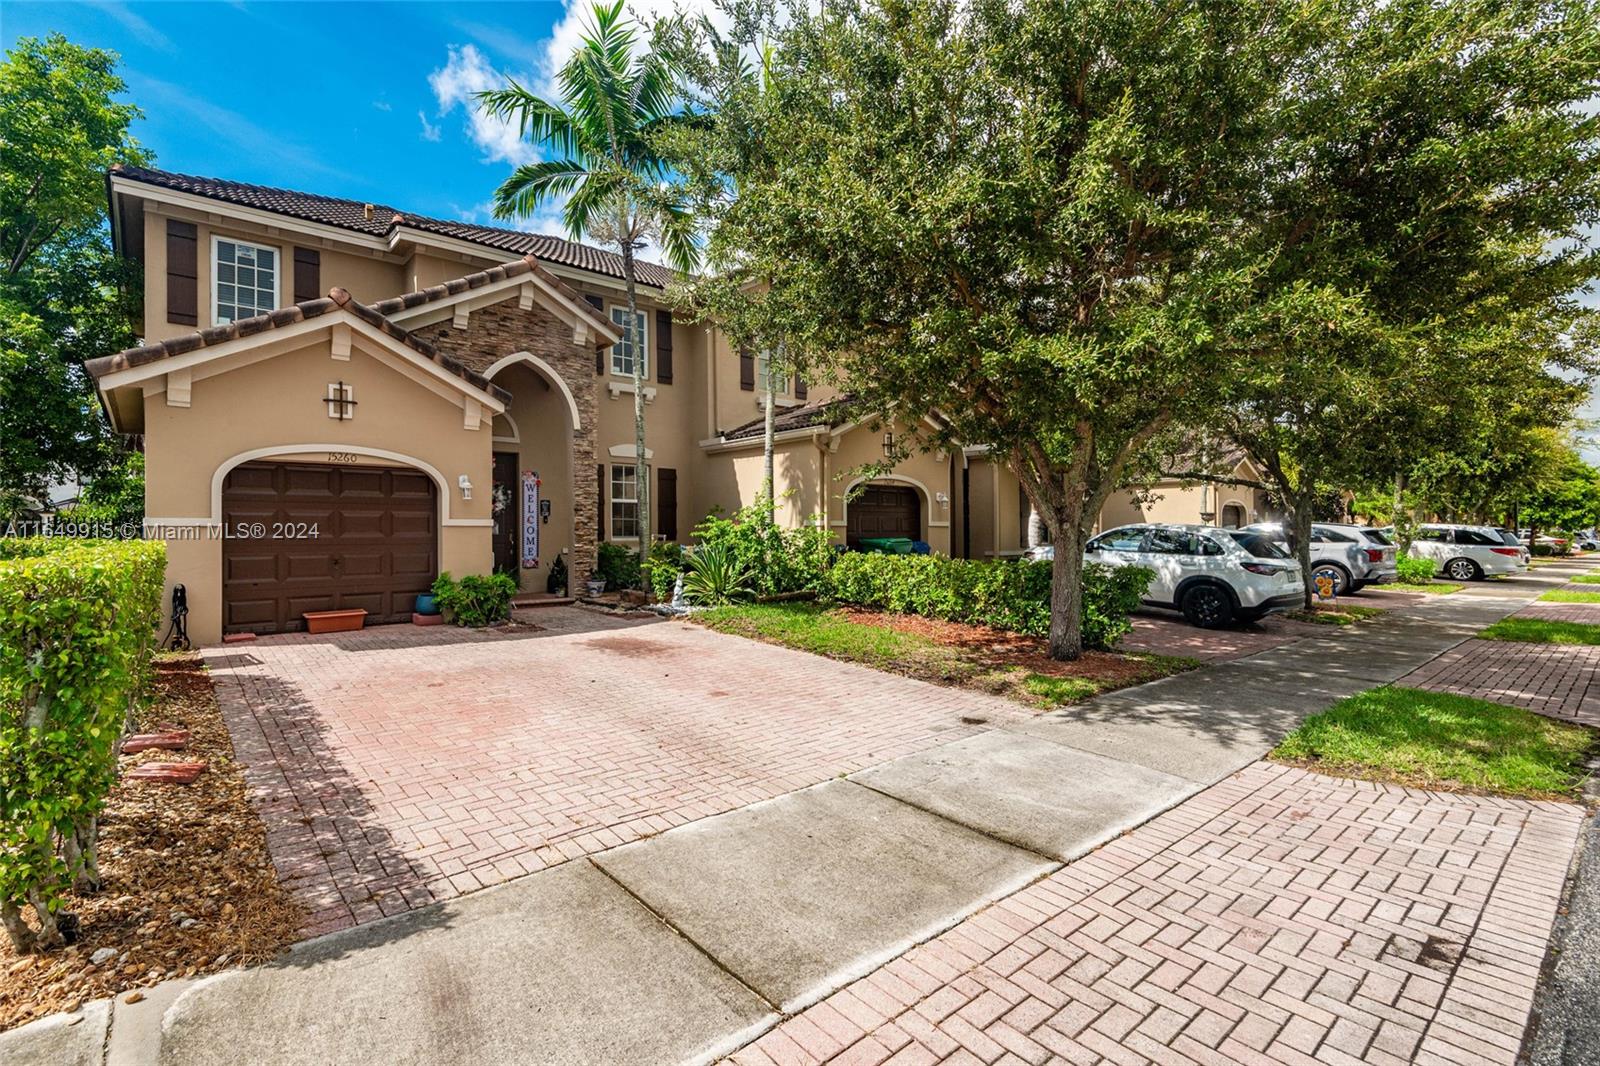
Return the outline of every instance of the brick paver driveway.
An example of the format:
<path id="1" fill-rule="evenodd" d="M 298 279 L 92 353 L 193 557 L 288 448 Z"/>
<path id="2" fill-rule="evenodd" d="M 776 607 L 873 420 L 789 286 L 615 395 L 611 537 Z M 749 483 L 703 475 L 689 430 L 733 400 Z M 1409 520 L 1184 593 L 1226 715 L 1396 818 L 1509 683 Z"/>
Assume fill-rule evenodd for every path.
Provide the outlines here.
<path id="1" fill-rule="evenodd" d="M 1466 641 L 1398 681 L 1398 685 L 1476 697 L 1595 727 L 1600 727 L 1600 646 L 1547 644 L 1475 639 Z M 1534 601 L 1515 613 L 1518 618 L 1600 624 L 1600 604 L 1568 604 Z M 1596 586 L 1568 582 L 1563 589 L 1592 591 Z"/>
<path id="2" fill-rule="evenodd" d="M 972 734 L 1026 712 L 982 695 L 933 686 L 671 622 L 638 624 L 566 607 L 531 613 L 540 631 L 487 634 L 449 628 L 381 627 L 355 634 L 282 636 L 206 650 L 221 706 L 266 824 L 279 874 L 311 912 L 307 933 L 319 933 L 393 914 Z"/>
<path id="3" fill-rule="evenodd" d="M 1582 811 L 1578 806 L 1452 795 L 1332 778 L 1260 761 L 1172 811 L 969 919 L 779 1026 L 731 1058 L 739 1066 L 798 1064 L 1146 1063 L 1263 1064 L 1356 1063 L 1468 1066 L 1515 1062 Z"/>

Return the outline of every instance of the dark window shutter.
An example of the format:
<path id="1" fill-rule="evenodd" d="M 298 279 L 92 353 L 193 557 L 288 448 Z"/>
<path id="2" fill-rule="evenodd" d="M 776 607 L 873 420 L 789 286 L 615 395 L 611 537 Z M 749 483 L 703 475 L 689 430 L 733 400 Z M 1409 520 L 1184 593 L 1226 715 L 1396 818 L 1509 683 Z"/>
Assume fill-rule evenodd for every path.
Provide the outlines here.
<path id="1" fill-rule="evenodd" d="M 678 537 L 677 520 L 677 498 L 676 471 L 672 469 L 659 469 L 657 475 L 657 509 L 659 532 L 667 541 L 676 541 Z"/>
<path id="2" fill-rule="evenodd" d="M 740 380 L 740 389 L 746 391 L 755 391 L 755 372 L 756 362 L 754 354 L 747 348 L 741 348 L 739 352 Z"/>
<path id="3" fill-rule="evenodd" d="M 607 369 L 606 364 L 606 347 L 596 347 L 595 368 L 597 374 L 605 374 Z M 604 301 L 602 297 L 594 294 L 584 294 L 584 299 L 604 318 Z"/>
<path id="4" fill-rule="evenodd" d="M 198 325 L 198 262 L 197 227 L 192 223 L 169 219 L 167 225 L 167 321 L 190 325 Z"/>
<path id="5" fill-rule="evenodd" d="M 655 314 L 656 348 L 656 361 L 657 379 L 659 383 L 670 384 L 673 380 L 673 369 L 672 314 L 667 310 L 657 310 Z"/>
<path id="6" fill-rule="evenodd" d="M 316 250 L 296 247 L 294 251 L 293 302 L 298 303 L 319 299 L 322 295 L 320 276 L 320 252 Z"/>
<path id="7" fill-rule="evenodd" d="M 808 394 L 806 382 L 800 374 L 796 374 L 794 381 L 794 395 L 797 400 L 803 401 L 807 399 Z"/>
<path id="8" fill-rule="evenodd" d="M 597 540 L 602 541 L 606 539 L 605 505 L 606 497 L 606 467 L 602 464 L 597 464 L 596 468 L 597 488 Z"/>

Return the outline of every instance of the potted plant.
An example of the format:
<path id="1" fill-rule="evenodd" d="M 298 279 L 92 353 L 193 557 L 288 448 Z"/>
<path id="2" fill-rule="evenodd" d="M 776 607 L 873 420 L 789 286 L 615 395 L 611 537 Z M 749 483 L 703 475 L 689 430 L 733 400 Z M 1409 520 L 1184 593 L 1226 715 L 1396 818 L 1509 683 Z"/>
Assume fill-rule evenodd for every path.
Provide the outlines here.
<path id="1" fill-rule="evenodd" d="M 547 578 L 547 591 L 553 595 L 566 596 L 569 578 L 568 570 L 563 554 L 558 554 L 552 563 Z"/>

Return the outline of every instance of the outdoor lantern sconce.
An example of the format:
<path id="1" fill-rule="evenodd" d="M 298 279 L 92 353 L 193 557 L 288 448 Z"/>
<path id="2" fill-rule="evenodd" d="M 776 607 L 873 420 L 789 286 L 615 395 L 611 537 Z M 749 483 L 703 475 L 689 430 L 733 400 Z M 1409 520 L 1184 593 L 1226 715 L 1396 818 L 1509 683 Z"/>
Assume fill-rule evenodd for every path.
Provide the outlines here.
<path id="1" fill-rule="evenodd" d="M 472 499 L 472 486 L 468 476 L 463 474 L 458 477 L 458 485 L 460 489 L 463 501 L 469 501 Z"/>
<path id="2" fill-rule="evenodd" d="M 948 508 L 950 501 L 949 496 L 942 491 L 935 494 L 935 499 L 941 508 Z"/>

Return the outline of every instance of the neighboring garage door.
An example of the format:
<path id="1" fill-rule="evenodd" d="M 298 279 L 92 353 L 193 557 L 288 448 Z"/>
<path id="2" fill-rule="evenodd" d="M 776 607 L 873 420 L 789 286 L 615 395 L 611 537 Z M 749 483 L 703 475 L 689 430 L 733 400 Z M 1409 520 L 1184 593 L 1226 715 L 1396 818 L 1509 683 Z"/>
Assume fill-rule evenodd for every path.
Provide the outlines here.
<path id="1" fill-rule="evenodd" d="M 916 540 L 921 540 L 920 505 L 917 490 L 908 487 L 897 486 L 867 485 L 857 498 L 848 501 L 847 544 L 854 545 L 862 538 L 887 537 L 900 537 Z"/>
<path id="2" fill-rule="evenodd" d="M 416 470 L 355 466 L 344 467 L 288 463 L 246 463 L 230 471 L 223 487 L 223 631 L 266 633 L 302 630 L 305 611 L 365 608 L 368 625 L 409 620 L 417 594 L 427 591 L 437 573 L 436 499 L 433 481 Z M 254 526 L 267 536 L 239 535 Z"/>

